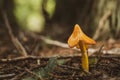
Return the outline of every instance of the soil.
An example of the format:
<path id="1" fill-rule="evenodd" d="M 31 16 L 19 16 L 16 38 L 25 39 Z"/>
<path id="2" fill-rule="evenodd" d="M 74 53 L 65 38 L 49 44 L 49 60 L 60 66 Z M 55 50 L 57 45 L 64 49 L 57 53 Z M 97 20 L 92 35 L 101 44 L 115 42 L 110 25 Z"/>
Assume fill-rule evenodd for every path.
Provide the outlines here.
<path id="1" fill-rule="evenodd" d="M 23 39 L 19 39 L 27 51 L 28 52 L 28 56 L 32 55 L 37 57 L 32 57 L 22 58 L 10 40 L 11 39 L 7 36 L 4 36 L 2 40 L 1 38 L 0 51 L 0 80 L 89 80 L 120 80 L 120 55 L 118 55 L 117 53 L 118 57 L 91 57 L 89 58 L 90 64 L 90 71 L 88 72 L 82 70 L 81 65 L 81 58 L 80 56 L 67 57 L 67 56 L 73 54 L 79 54 L 79 51 L 74 50 L 70 49 L 62 48 L 50 45 L 40 43 L 38 46 L 38 42 L 38 41 L 32 38 L 26 37 Z M 106 49 L 119 48 L 119 41 L 108 41 L 105 45 Z M 53 63 L 54 61 L 58 64 L 51 63 L 55 66 L 50 68 L 51 70 L 47 69 L 50 67 L 46 68 L 51 64 L 49 64 L 51 57 L 53 57 L 56 55 L 63 55 L 65 56 L 68 58 L 62 57 L 60 57 L 56 59 L 53 59 Z M 40 72 L 43 74 L 47 74 L 43 76 L 42 76 L 35 71 L 43 71 L 40 69 L 44 69 L 44 72 Z M 117 54 L 102 54 L 102 55 L 107 56 L 115 56 Z M 101 43 L 99 42 L 96 47 L 95 45 L 93 48 L 100 47 Z M 37 50 L 33 51 L 32 51 L 37 45 L 38 47 Z M 48 70 L 46 73 L 45 69 Z"/>
<path id="2" fill-rule="evenodd" d="M 90 72 L 86 72 L 82 70 L 81 65 L 81 58 L 79 57 L 74 57 L 70 58 L 65 58 L 63 64 L 59 64 L 55 65 L 54 69 L 51 70 L 53 71 L 47 72 L 47 73 L 49 77 L 46 77 L 42 80 L 89 80 L 120 80 L 120 58 L 102 58 L 93 64 L 94 63 L 90 63 Z M 40 60 L 40 64 L 37 63 L 38 58 L 24 58 L 26 59 L 21 59 L 9 61 L 0 61 L 0 79 L 3 80 L 30 80 L 25 78 L 30 77 L 36 77 L 36 75 L 34 74 L 37 69 L 38 72 L 41 68 L 45 68 L 48 64 L 49 58 L 42 58 L 38 60 Z M 88 61 L 90 61 L 94 58 L 90 58 L 90 60 Z M 56 59 L 59 60 L 64 60 L 62 59 Z"/>

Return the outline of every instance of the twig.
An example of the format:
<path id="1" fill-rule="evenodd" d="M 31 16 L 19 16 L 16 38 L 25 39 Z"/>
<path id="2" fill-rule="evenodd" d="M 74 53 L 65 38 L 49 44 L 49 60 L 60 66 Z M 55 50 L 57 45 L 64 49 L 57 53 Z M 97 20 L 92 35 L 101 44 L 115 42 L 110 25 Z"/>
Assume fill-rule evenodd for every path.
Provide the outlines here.
<path id="1" fill-rule="evenodd" d="M 80 68 L 70 67 L 72 66 L 61 65 L 57 65 L 63 68 L 67 68 L 72 70 L 81 71 L 85 72 L 86 74 L 91 75 L 91 73 Z"/>
<path id="2" fill-rule="evenodd" d="M 95 39 L 99 39 L 98 38 L 100 34 L 100 30 L 103 28 L 104 24 L 104 23 L 108 18 L 111 14 L 111 11 L 107 11 L 101 18 L 99 22 L 98 27 L 93 38 Z"/>
<path id="3" fill-rule="evenodd" d="M 29 36 L 30 36 L 36 39 L 41 40 L 48 44 L 57 46 L 65 48 L 69 48 L 68 44 L 64 43 L 54 40 L 52 40 L 40 35 L 38 35 L 32 32 L 27 32 Z"/>
<path id="4" fill-rule="evenodd" d="M 3 13 L 3 17 L 6 27 L 8 30 L 8 32 L 11 38 L 11 40 L 13 44 L 22 56 L 27 56 L 27 53 L 25 49 L 18 39 L 15 37 L 13 33 L 10 25 L 8 20 L 7 15 L 4 11 Z"/>
<path id="5" fill-rule="evenodd" d="M 68 76 L 64 76 L 66 75 L 62 76 L 56 75 L 57 74 L 48 73 L 49 75 L 53 77 L 61 80 L 62 79 L 68 79 L 70 77 Z"/>
<path id="6" fill-rule="evenodd" d="M 18 80 L 18 78 L 23 76 L 26 72 L 25 70 L 23 73 L 22 71 L 22 73 L 17 75 L 11 79 L 9 80 Z"/>
<path id="7" fill-rule="evenodd" d="M 25 69 L 22 73 L 18 74 L 14 77 L 11 79 L 9 80 L 18 80 L 18 78 L 23 78 L 21 77 L 27 73 L 27 71 Z M 31 70 L 45 66 L 47 64 L 43 63 L 45 64 L 35 66 L 29 69 L 30 70 Z"/>
<path id="8" fill-rule="evenodd" d="M 68 44 L 55 40 L 49 39 L 43 36 L 35 34 L 36 33 L 31 32 L 27 32 L 27 35 L 35 39 L 41 40 L 47 44 L 48 44 L 60 47 L 65 48 L 66 48 L 70 49 L 68 45 Z M 115 47 L 113 52 L 113 50 L 102 50 L 101 53 L 106 54 L 118 54 L 116 55 L 120 54 L 120 48 L 116 50 L 116 49 Z M 92 54 L 99 52 L 97 51 L 101 49 L 98 48 L 96 49 L 89 48 L 88 50 L 89 54 L 87 55 L 94 55 Z M 75 48 L 70 48 L 77 51 L 79 51 L 79 50 Z M 118 50 L 119 50 L 119 51 L 118 52 Z"/>
<path id="9" fill-rule="evenodd" d="M 68 44 L 55 40 L 49 39 L 43 36 L 35 34 L 36 33 L 31 32 L 27 32 L 27 36 L 28 35 L 34 38 L 35 39 L 41 40 L 47 44 L 56 46 L 64 48 L 66 48 L 70 49 L 68 45 Z M 91 55 L 96 52 L 97 52 L 98 49 L 90 49 L 89 47 L 88 51 L 92 54 L 89 55 Z M 70 48 L 77 51 L 81 51 L 79 49 L 75 48 Z"/>
<path id="10" fill-rule="evenodd" d="M 25 70 L 29 73 L 37 77 L 38 78 L 40 79 L 38 80 L 44 80 L 39 73 L 39 76 L 30 70 L 26 68 Z"/>
<path id="11" fill-rule="evenodd" d="M 105 45 L 102 45 L 99 50 L 98 53 L 97 57 L 98 59 L 96 63 L 96 66 L 94 67 L 98 67 L 99 62 L 103 59 L 101 58 L 102 54 L 102 50 L 104 46 Z"/>
<path id="12" fill-rule="evenodd" d="M 79 54 L 75 55 L 71 55 L 65 56 L 67 55 L 63 56 L 50 56 L 46 57 L 45 55 L 45 57 L 37 56 L 31 56 L 23 57 L 19 57 L 11 59 L 0 59 L 0 63 L 4 63 L 7 62 L 5 63 L 10 62 L 18 61 L 25 60 L 33 60 L 31 59 L 35 60 L 39 59 L 44 60 L 48 60 L 53 57 L 56 57 L 58 59 L 62 59 L 75 58 L 81 58 L 81 55 Z M 112 58 L 120 58 L 120 55 L 101 55 L 101 58 L 111 59 Z M 93 56 L 89 56 L 89 58 L 97 58 L 99 56 L 95 55 L 91 55 Z"/>
<path id="13" fill-rule="evenodd" d="M 63 68 L 66 68 L 77 71 L 81 71 L 83 69 L 79 68 L 73 67 L 72 66 L 62 65 L 57 65 Z"/>
<path id="14" fill-rule="evenodd" d="M 18 80 L 18 78 L 22 78 L 22 76 L 23 76 L 28 72 L 26 70 L 22 72 L 23 73 L 18 74 L 14 77 L 11 79 L 9 80 Z M 38 65 L 29 69 L 30 70 L 31 70 L 45 66 L 46 64 L 45 63 L 41 65 Z"/>
<path id="15" fill-rule="evenodd" d="M 30 59 L 37 60 L 35 59 L 39 60 L 37 59 L 49 60 L 49 58 L 52 58 L 53 56 L 47 56 L 43 57 L 39 56 L 28 56 L 26 57 L 20 57 L 9 59 L 0 59 L 0 63 L 5 62 L 12 62 L 22 60 L 26 60 Z M 75 57 L 80 57 L 80 55 L 76 55 L 72 56 L 74 55 L 70 55 L 68 56 L 55 56 L 53 57 L 57 57 L 59 60 L 59 58 L 62 59 L 63 57 L 63 59 Z"/>
<path id="16" fill-rule="evenodd" d="M 11 73 L 13 74 L 8 74 L 0 75 L 0 79 L 7 78 L 15 76 L 15 73 Z"/>
<path id="17" fill-rule="evenodd" d="M 102 45 L 99 50 L 97 55 L 98 57 L 99 60 L 102 54 L 103 54 L 102 51 L 104 47 L 104 45 Z"/>

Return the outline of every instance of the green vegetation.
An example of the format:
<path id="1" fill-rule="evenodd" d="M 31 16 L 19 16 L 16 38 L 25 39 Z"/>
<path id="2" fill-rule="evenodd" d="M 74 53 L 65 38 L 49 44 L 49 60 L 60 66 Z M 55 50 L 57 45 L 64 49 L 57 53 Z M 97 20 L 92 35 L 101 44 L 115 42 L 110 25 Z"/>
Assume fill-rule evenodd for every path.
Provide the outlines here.
<path id="1" fill-rule="evenodd" d="M 42 12 L 42 6 L 43 0 L 14 0 L 15 4 L 15 8 L 14 13 L 17 19 L 19 25 L 24 29 L 30 30 L 32 31 L 41 32 L 43 30 L 45 22 L 45 20 L 44 16 Z M 50 17 L 51 18 L 54 12 L 55 6 L 55 1 L 53 0 L 47 0 L 45 7 L 44 5 L 46 12 L 48 12 L 48 13 Z"/>

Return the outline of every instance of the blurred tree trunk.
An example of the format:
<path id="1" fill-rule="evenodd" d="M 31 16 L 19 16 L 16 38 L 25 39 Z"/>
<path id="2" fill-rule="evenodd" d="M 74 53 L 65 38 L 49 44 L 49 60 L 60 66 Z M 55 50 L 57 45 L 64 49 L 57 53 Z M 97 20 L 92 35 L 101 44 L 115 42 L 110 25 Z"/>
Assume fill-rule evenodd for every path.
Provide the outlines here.
<path id="1" fill-rule="evenodd" d="M 56 7 L 55 12 L 52 19 L 51 20 L 52 24 L 53 24 L 51 28 L 49 24 L 48 26 L 48 30 L 50 31 L 46 31 L 51 35 L 58 35 L 54 37 L 58 39 L 57 36 L 61 37 L 62 40 L 63 34 L 60 33 L 61 31 L 66 32 L 66 35 L 64 35 L 65 39 L 63 40 L 67 40 L 68 35 L 70 35 L 73 28 L 73 27 L 76 23 L 80 25 L 85 33 L 90 36 L 97 40 L 98 39 L 102 39 L 107 40 L 105 39 L 113 38 L 117 39 L 120 38 L 119 33 L 120 35 L 120 23 L 117 22 L 120 21 L 120 0 L 56 0 Z M 55 25 L 56 24 L 58 25 Z M 50 30 L 51 29 L 51 32 Z M 56 30 L 57 29 L 59 30 Z"/>
<path id="2" fill-rule="evenodd" d="M 13 30 L 13 32 L 16 36 L 16 32 L 17 34 L 19 29 L 17 22 L 16 23 L 16 19 L 14 15 L 14 0 L 1 0 L 0 7 L 0 11 L 1 9 L 0 13 L 1 17 L 0 15 L 1 26 L 2 25 L 1 27 L 4 29 L 6 29 L 4 20 L 3 19 L 3 15 L 2 17 L 3 12 L 2 11 L 6 12 L 7 16 L 9 20 L 9 22 Z"/>
<path id="3" fill-rule="evenodd" d="M 79 24 L 82 28 L 84 32 L 90 36 L 92 36 L 94 32 L 93 28 L 95 27 L 93 26 L 89 26 L 93 23 L 89 21 L 92 21 L 93 19 L 94 18 L 90 16 L 92 16 L 92 10 L 90 9 L 93 9 L 94 1 L 97 1 L 95 0 L 56 0 L 56 6 L 55 11 L 52 18 L 51 19 L 49 24 L 47 23 L 45 23 L 49 26 L 46 26 L 46 30 L 47 30 L 46 32 L 54 38 L 57 39 L 61 40 L 66 42 L 68 38 L 68 37 L 71 33 L 71 31 L 72 31 L 75 24 Z M 63 35 L 64 33 L 64 37 Z"/>
<path id="4" fill-rule="evenodd" d="M 120 0 L 55 0 L 56 2 L 55 12 L 54 13 L 52 18 L 51 19 L 47 19 L 46 17 L 46 34 L 55 38 L 56 39 L 60 39 L 64 41 L 67 41 L 68 36 L 70 35 L 74 25 L 77 24 L 79 24 L 82 28 L 84 32 L 88 35 L 92 37 L 93 35 L 94 39 L 105 39 L 105 40 L 109 38 L 116 38 L 116 39 L 120 38 L 119 33 L 120 35 L 120 22 L 119 24 L 120 18 Z M 14 32 L 18 32 L 19 28 L 17 24 L 16 19 L 14 15 L 14 0 L 1 0 L 0 3 L 0 7 L 7 12 L 9 20 L 11 24 L 12 28 Z M 0 16 L 0 20 L 2 24 L 3 23 L 2 16 Z M 44 11 L 43 13 L 45 14 Z M 62 35 L 65 34 L 64 36 Z M 47 14 L 46 16 L 48 16 Z"/>
<path id="5" fill-rule="evenodd" d="M 105 40 L 111 38 L 116 38 L 114 39 L 120 38 L 119 33 L 120 35 L 120 22 L 119 24 L 120 18 L 120 7 L 119 3 L 120 5 L 120 0 L 98 0 L 94 3 L 96 3 L 96 10 L 94 12 L 94 25 L 97 26 L 96 31 L 93 38 L 96 39 L 103 39 Z"/>

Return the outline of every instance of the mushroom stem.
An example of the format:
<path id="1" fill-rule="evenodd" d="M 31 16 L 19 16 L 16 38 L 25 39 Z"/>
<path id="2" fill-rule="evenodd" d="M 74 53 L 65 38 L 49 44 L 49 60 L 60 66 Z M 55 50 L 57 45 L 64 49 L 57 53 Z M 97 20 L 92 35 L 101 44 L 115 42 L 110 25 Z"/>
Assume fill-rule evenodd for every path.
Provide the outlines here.
<path id="1" fill-rule="evenodd" d="M 68 44 L 71 48 L 76 47 L 79 49 L 81 49 L 82 57 L 81 63 L 82 61 L 82 66 L 83 70 L 87 71 L 88 73 L 89 69 L 89 64 L 87 51 L 88 47 L 88 45 L 92 45 L 97 43 L 96 42 L 85 34 L 84 33 L 81 29 L 79 25 L 77 24 L 76 24 L 72 33 L 68 40 Z"/>
<path id="2" fill-rule="evenodd" d="M 87 46 L 84 42 L 80 41 L 79 44 L 81 50 L 82 56 L 82 61 L 81 59 L 82 65 L 83 70 L 88 71 L 89 71 L 89 64 L 87 51 Z"/>

